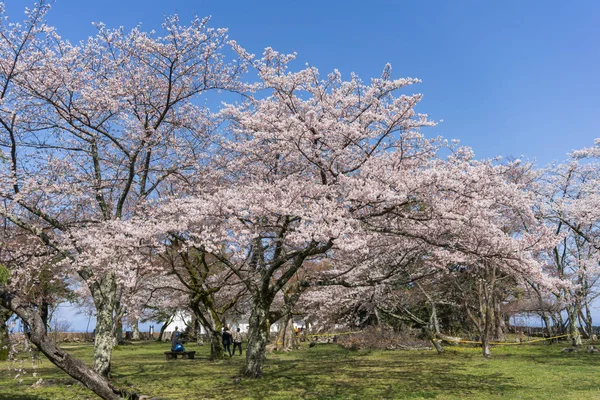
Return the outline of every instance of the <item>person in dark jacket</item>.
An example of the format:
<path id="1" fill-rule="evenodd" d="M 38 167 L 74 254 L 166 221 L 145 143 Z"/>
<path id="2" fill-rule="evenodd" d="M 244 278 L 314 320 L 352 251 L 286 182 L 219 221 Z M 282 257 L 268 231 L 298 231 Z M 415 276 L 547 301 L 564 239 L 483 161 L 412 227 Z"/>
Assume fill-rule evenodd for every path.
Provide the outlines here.
<path id="1" fill-rule="evenodd" d="M 227 351 L 230 357 L 232 356 L 231 348 L 232 338 L 232 334 L 228 327 L 226 325 L 223 329 L 222 335 L 222 339 L 224 350 Z"/>

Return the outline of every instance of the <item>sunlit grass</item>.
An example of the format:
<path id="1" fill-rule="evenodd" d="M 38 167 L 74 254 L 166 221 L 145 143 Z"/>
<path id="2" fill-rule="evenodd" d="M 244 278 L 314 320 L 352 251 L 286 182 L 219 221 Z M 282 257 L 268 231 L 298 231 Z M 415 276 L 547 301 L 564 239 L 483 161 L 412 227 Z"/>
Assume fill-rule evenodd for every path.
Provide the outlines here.
<path id="1" fill-rule="evenodd" d="M 494 347 L 492 360 L 483 360 L 479 349 L 466 347 L 449 347 L 447 353 L 441 356 L 432 351 L 347 351 L 335 345 L 318 345 L 313 348 L 304 347 L 296 352 L 268 355 L 264 378 L 259 380 L 239 379 L 245 358 L 237 356 L 218 362 L 208 360 L 208 346 L 200 347 L 188 344 L 186 349 L 198 351 L 195 360 L 166 360 L 163 353 L 169 345 L 158 343 L 140 343 L 118 347 L 114 351 L 113 380 L 116 386 L 130 388 L 142 394 L 163 399 L 435 399 L 600 399 L 600 354 L 574 353 L 561 353 L 562 345 L 546 345 Z M 28 360 L 23 363 L 27 373 L 19 378 L 23 381 L 13 379 L 17 372 L 8 370 L 9 363 L 0 363 L 0 399 L 95 399 L 93 395 L 46 360 L 34 365 Z M 75 355 L 91 363 L 92 345 L 63 345 Z M 32 386 L 40 377 L 44 380 L 41 385 Z M 32 377 L 34 370 L 38 376 Z"/>

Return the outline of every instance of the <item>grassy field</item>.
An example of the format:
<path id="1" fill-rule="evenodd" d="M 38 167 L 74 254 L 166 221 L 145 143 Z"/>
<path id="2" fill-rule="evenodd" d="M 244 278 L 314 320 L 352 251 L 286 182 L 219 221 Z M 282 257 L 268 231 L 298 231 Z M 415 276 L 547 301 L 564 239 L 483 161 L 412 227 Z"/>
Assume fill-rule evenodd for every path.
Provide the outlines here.
<path id="1" fill-rule="evenodd" d="M 269 354 L 264 378 L 259 380 L 238 379 L 245 360 L 238 356 L 218 362 L 208 361 L 208 348 L 188 344 L 187 350 L 197 350 L 197 360 L 165 360 L 163 353 L 169 345 L 158 343 L 137 343 L 116 348 L 114 353 L 113 380 L 117 386 L 132 388 L 142 394 L 161 399 L 501 399 L 600 399 L 600 354 L 574 353 L 561 353 L 562 345 L 509 346 L 493 348 L 493 359 L 485 361 L 476 348 L 450 347 L 447 353 L 441 356 L 432 351 L 347 351 L 333 344 L 325 344 L 284 354 Z M 16 372 L 9 369 L 10 363 L 0 361 L 0 399 L 20 400 L 29 399 L 95 399 L 93 395 L 45 360 L 33 365 L 29 360 L 22 363 L 28 373 L 15 379 Z M 63 345 L 75 355 L 91 362 L 92 345 Z M 43 379 L 42 383 L 34 385 L 39 378 Z"/>

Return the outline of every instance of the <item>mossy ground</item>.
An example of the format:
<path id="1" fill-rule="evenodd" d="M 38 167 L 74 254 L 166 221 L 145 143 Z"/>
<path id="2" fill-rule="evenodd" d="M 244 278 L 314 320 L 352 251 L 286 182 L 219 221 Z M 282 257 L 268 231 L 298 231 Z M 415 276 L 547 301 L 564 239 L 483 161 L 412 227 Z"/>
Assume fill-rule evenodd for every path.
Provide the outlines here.
<path id="1" fill-rule="evenodd" d="M 600 354 L 574 353 L 561 353 L 562 345 L 539 345 L 495 347 L 492 360 L 484 360 L 477 348 L 449 347 L 445 355 L 439 356 L 433 351 L 347 351 L 333 344 L 325 344 L 310 348 L 306 346 L 295 352 L 268 355 L 263 380 L 239 379 L 245 358 L 237 356 L 216 362 L 208 360 L 208 346 L 197 347 L 188 343 L 187 350 L 197 350 L 196 360 L 166 360 L 162 352 L 168 349 L 166 344 L 144 342 L 115 348 L 112 381 L 119 387 L 127 387 L 147 396 L 164 399 L 438 399 L 600 399 Z M 29 359 L 22 364 L 27 373 L 15 379 L 16 372 L 9 369 L 9 363 L 0 361 L 0 399 L 22 400 L 27 399 L 95 399 L 96 397 L 46 360 L 33 364 Z M 92 345 L 63 345 L 74 355 L 90 362 L 92 357 Z M 40 378 L 44 379 L 40 385 L 32 385 Z"/>

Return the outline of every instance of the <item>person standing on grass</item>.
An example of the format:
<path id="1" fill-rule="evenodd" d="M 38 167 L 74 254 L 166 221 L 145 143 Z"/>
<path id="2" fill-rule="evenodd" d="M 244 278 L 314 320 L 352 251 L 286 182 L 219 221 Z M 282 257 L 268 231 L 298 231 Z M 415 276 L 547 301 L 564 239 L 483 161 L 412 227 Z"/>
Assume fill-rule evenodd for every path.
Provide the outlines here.
<path id="1" fill-rule="evenodd" d="M 231 358 L 232 355 L 231 348 L 232 338 L 232 334 L 228 327 L 226 325 L 223 329 L 222 338 L 223 345 L 225 352 L 226 350 Z"/>
<path id="2" fill-rule="evenodd" d="M 242 336 L 240 332 L 240 328 L 238 327 L 236 333 L 235 331 L 232 335 L 233 341 L 233 354 L 235 354 L 236 348 L 239 347 L 240 357 L 242 354 Z"/>

